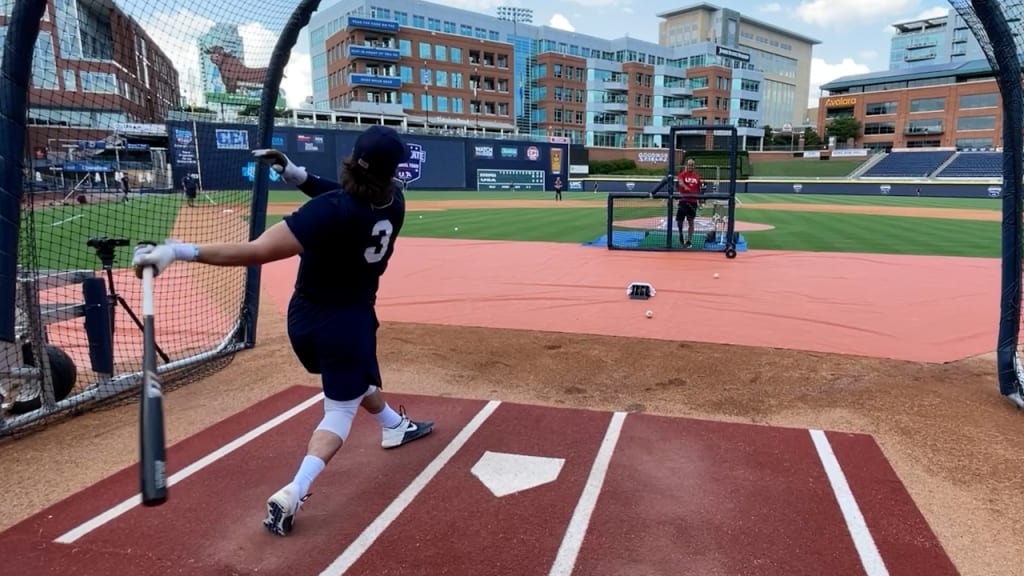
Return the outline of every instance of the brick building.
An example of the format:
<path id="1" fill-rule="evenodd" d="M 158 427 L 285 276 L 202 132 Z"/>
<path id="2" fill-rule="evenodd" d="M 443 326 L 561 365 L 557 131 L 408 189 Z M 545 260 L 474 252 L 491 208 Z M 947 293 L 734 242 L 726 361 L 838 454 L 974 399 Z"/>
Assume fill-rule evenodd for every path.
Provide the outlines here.
<path id="1" fill-rule="evenodd" d="M 512 47 L 506 43 L 410 28 L 399 27 L 396 23 L 352 17 L 346 27 L 326 39 L 329 100 L 332 109 L 345 109 L 361 103 L 381 105 L 382 109 L 398 107 L 415 123 L 455 127 L 478 126 L 494 129 L 515 130 L 514 81 Z"/>
<path id="2" fill-rule="evenodd" d="M 96 141 L 109 137 L 118 126 L 135 123 L 160 123 L 165 119 L 168 111 L 178 106 L 180 101 L 178 74 L 171 62 L 139 25 L 109 0 L 48 0 L 46 14 L 40 24 L 39 36 L 34 49 L 28 113 L 30 145 L 38 162 L 45 154 L 52 160 L 81 141 Z M 0 13 L 0 50 L 1 54 L 9 14 Z"/>
<path id="3" fill-rule="evenodd" d="M 851 115 L 862 124 L 863 135 L 857 141 L 858 147 L 888 151 L 901 148 L 993 148 L 1001 146 L 1002 116 L 1000 94 L 987 60 L 976 60 L 962 63 L 951 63 L 923 68 L 906 68 L 838 79 L 821 87 L 828 94 L 819 100 L 819 126 L 826 127 L 833 118 Z"/>

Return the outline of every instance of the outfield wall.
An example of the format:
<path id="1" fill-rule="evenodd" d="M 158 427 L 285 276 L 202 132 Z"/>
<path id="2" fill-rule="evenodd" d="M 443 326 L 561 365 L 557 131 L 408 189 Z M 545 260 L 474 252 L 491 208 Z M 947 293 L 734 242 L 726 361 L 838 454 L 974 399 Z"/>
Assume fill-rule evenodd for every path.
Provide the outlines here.
<path id="1" fill-rule="evenodd" d="M 975 181 L 961 182 L 916 182 L 825 180 L 800 181 L 758 180 L 754 179 L 736 182 L 736 193 L 840 195 L 877 195 L 961 198 L 999 198 L 1001 194 L 1001 184 Z M 623 179 L 585 179 L 572 181 L 569 188 L 571 192 L 597 192 L 601 193 L 638 192 L 650 192 L 658 184 L 658 180 L 632 180 Z M 799 185 L 799 191 L 794 187 Z"/>
<path id="2" fill-rule="evenodd" d="M 556 175 L 568 182 L 569 155 L 566 145 L 512 140 L 474 139 L 405 134 L 406 143 L 419 152 L 407 168 L 415 178 L 409 185 L 409 190 L 476 190 L 478 170 L 523 171 L 519 174 L 501 174 L 499 178 L 518 179 L 518 184 L 487 179 L 489 190 L 510 190 L 530 185 L 551 191 Z M 246 189 L 252 186 L 257 166 L 250 152 L 257 140 L 256 126 L 243 124 L 199 123 L 172 121 L 167 123 L 175 185 L 178 189 L 186 173 L 200 173 L 203 186 L 206 190 Z M 337 179 L 342 158 L 350 153 L 360 132 L 310 128 L 276 127 L 273 145 L 287 154 L 294 163 L 322 176 Z M 271 171 L 271 190 L 289 190 L 294 188 L 277 179 L 277 175 Z"/>

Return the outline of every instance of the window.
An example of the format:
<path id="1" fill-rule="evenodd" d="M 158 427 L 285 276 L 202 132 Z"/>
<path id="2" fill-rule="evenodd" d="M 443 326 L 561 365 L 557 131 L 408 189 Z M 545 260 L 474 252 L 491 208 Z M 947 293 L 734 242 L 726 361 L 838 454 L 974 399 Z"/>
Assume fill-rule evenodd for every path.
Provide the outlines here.
<path id="1" fill-rule="evenodd" d="M 420 28 L 426 28 L 424 16 L 418 15 L 414 15 L 412 20 L 413 22 L 413 27 Z"/>
<path id="2" fill-rule="evenodd" d="M 450 110 L 448 110 L 449 99 L 445 96 L 437 96 L 437 111 L 439 112 L 446 113 Z"/>
<path id="3" fill-rule="evenodd" d="M 922 134 L 941 134 L 943 131 L 943 121 L 940 117 L 935 119 L 913 120 L 909 122 L 906 131 L 907 135 Z"/>
<path id="4" fill-rule="evenodd" d="M 117 94 L 117 81 L 115 76 L 109 73 L 87 72 L 82 71 L 80 77 L 82 91 L 87 92 Z"/>
<path id="5" fill-rule="evenodd" d="M 428 18 L 428 29 L 434 31 L 441 31 L 441 20 L 433 18 Z"/>
<path id="6" fill-rule="evenodd" d="M 59 88 L 57 68 L 53 43 L 50 32 L 40 31 L 37 37 L 32 62 L 32 86 L 39 89 L 58 90 Z M 113 88 L 109 93 L 116 93 L 116 79 L 111 75 Z"/>
<path id="7" fill-rule="evenodd" d="M 459 114 L 463 113 L 463 98 L 451 98 L 451 108 L 453 113 Z"/>
<path id="8" fill-rule="evenodd" d="M 63 70 L 64 84 L 64 89 L 67 91 L 74 91 L 77 89 L 77 85 L 76 74 L 74 70 Z M 0 40 L 1 42 L 4 36 L 0 35 Z"/>
<path id="9" fill-rule="evenodd" d="M 434 48 L 435 55 L 435 59 L 439 61 L 447 61 L 447 48 L 443 45 L 435 45 Z"/>
<path id="10" fill-rule="evenodd" d="M 959 107 L 961 110 L 970 109 L 996 107 L 999 105 L 999 95 L 996 93 L 987 93 L 983 94 L 976 94 L 964 95 L 960 97 L 960 103 Z"/>
<path id="11" fill-rule="evenodd" d="M 463 88 L 463 74 L 459 72 L 452 72 L 450 75 L 450 82 L 451 88 L 459 89 Z"/>
<path id="12" fill-rule="evenodd" d="M 457 47 L 449 47 L 449 61 L 458 64 L 462 63 L 462 49 Z"/>
<path id="13" fill-rule="evenodd" d="M 994 115 L 987 115 L 983 116 L 962 116 L 957 119 L 957 131 L 988 130 L 995 130 L 996 118 Z"/>
<path id="14" fill-rule="evenodd" d="M 412 44 L 410 40 L 404 39 L 399 39 L 399 47 L 401 56 L 406 57 L 412 57 Z"/>
<path id="15" fill-rule="evenodd" d="M 419 57 L 425 59 L 430 59 L 432 54 L 431 49 L 431 44 L 423 42 L 419 42 L 418 46 L 419 48 Z"/>
<path id="16" fill-rule="evenodd" d="M 895 122 L 873 122 L 869 123 L 865 123 L 863 130 L 864 135 L 894 134 L 896 130 L 895 126 Z"/>
<path id="17" fill-rule="evenodd" d="M 447 71 L 443 70 L 437 70 L 435 73 L 435 82 L 436 86 L 443 87 L 447 87 L 448 83 L 448 75 Z"/>
<path id="18" fill-rule="evenodd" d="M 938 98 L 929 98 L 912 100 L 910 103 L 910 112 L 913 113 L 941 111 L 945 109 L 945 98 L 940 97 Z"/>
<path id="19" fill-rule="evenodd" d="M 401 105 L 406 109 L 414 109 L 414 95 L 411 93 L 403 92 L 401 95 Z"/>
<path id="20" fill-rule="evenodd" d="M 413 83 L 413 71 L 412 67 L 404 65 L 400 67 L 400 77 L 403 83 Z"/>
<path id="21" fill-rule="evenodd" d="M 425 93 L 421 95 L 420 101 L 421 107 L 420 105 L 421 110 L 428 111 L 434 110 L 432 105 L 433 99 L 431 95 Z"/>
<path id="22" fill-rule="evenodd" d="M 879 102 L 867 103 L 866 108 L 866 116 L 881 115 L 889 115 L 897 113 L 897 101 L 888 101 L 886 102 Z"/>
<path id="23" fill-rule="evenodd" d="M 994 147 L 994 138 L 970 138 L 968 139 L 957 139 L 955 144 L 957 148 L 990 148 Z"/>

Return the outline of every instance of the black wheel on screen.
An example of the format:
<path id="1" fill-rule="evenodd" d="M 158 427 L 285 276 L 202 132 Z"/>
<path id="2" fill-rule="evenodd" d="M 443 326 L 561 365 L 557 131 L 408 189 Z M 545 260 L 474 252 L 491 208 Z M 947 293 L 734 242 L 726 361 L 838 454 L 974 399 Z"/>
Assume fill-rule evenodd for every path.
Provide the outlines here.
<path id="1" fill-rule="evenodd" d="M 732 259 L 736 257 L 737 253 L 735 249 L 730 247 L 725 250 L 725 254 L 727 258 Z"/>
<path id="2" fill-rule="evenodd" d="M 48 357 L 51 373 L 55 400 L 60 401 L 68 397 L 77 382 L 77 368 L 71 357 L 60 348 L 52 345 L 46 345 L 44 349 Z M 14 414 L 25 414 L 37 410 L 42 406 L 40 393 L 41 377 L 31 384 L 25 384 L 23 388 L 34 388 L 34 396 L 27 394 L 19 394 L 19 398 L 12 403 L 10 412 Z M 28 366 L 36 366 L 35 357 L 30 345 L 26 344 L 23 348 L 24 363 Z"/>

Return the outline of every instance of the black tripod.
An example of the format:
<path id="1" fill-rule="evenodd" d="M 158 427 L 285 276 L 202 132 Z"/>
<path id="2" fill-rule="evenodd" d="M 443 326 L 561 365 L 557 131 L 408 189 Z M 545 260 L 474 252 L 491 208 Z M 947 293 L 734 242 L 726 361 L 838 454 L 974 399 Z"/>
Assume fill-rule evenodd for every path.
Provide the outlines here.
<path id="1" fill-rule="evenodd" d="M 94 237 L 87 240 L 87 245 L 94 249 L 105 273 L 108 287 L 110 304 L 110 325 L 112 335 L 115 328 L 116 306 L 120 304 L 141 331 L 145 330 L 144 325 L 121 295 L 116 292 L 112 270 L 114 261 L 116 257 L 115 248 L 119 246 L 129 246 L 129 239 L 113 239 L 105 237 Z M 171 358 L 156 344 L 155 350 L 165 363 L 169 363 Z"/>

